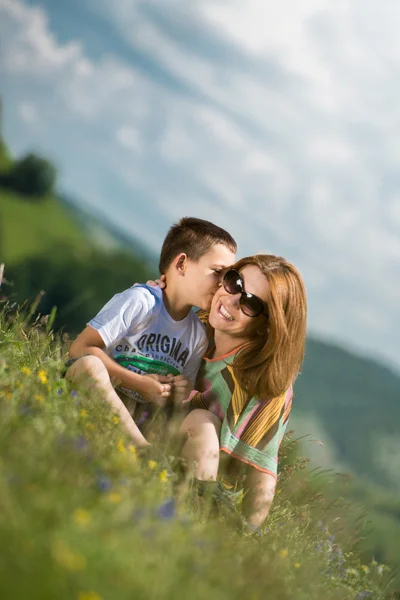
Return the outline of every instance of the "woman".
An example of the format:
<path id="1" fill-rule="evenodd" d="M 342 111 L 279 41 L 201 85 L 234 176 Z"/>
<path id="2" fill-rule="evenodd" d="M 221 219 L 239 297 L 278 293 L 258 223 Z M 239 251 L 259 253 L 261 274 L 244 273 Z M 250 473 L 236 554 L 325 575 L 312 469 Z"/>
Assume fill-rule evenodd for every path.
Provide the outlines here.
<path id="1" fill-rule="evenodd" d="M 213 330 L 213 345 L 204 358 L 197 380 L 197 391 L 190 396 L 190 412 L 183 421 L 180 430 L 185 439 L 182 454 L 189 470 L 197 480 L 197 487 L 204 490 L 208 486 L 215 486 L 222 454 L 230 456 L 231 467 L 245 466 L 243 514 L 250 530 L 261 526 L 267 515 L 274 496 L 277 477 L 277 458 L 279 446 L 286 428 L 292 401 L 292 385 L 300 370 L 303 361 L 306 329 L 306 295 L 303 281 L 297 269 L 283 258 L 270 255 L 256 255 L 239 260 L 227 273 L 213 300 L 208 319 L 209 325 Z"/>

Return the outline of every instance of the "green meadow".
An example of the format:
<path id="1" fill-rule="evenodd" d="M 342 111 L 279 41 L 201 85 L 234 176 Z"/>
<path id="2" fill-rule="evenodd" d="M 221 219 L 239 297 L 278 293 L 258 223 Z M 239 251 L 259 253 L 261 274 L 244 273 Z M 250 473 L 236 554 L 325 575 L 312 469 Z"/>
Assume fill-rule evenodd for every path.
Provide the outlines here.
<path id="1" fill-rule="evenodd" d="M 294 443 L 286 438 L 281 451 L 281 471 L 273 507 L 263 530 L 256 536 L 242 535 L 235 516 L 219 511 L 211 516 L 193 500 L 189 486 L 178 498 L 172 493 L 175 475 L 172 449 L 156 443 L 154 459 L 138 456 L 106 403 L 86 389 L 72 388 L 62 377 L 62 364 L 66 349 L 51 329 L 51 320 L 31 318 L 4 304 L 0 325 L 0 409 L 2 426 L 0 430 L 0 538 L 2 542 L 2 560 L 0 564 L 0 598 L 101 600 L 191 597 L 195 599 L 252 598 L 348 600 L 358 598 L 396 598 L 390 584 L 393 574 L 390 567 L 360 553 L 359 542 L 364 521 L 341 496 L 332 500 L 324 491 L 323 475 L 311 472 L 307 462 L 296 456 Z M 160 455 L 167 457 L 167 461 L 158 461 Z"/>

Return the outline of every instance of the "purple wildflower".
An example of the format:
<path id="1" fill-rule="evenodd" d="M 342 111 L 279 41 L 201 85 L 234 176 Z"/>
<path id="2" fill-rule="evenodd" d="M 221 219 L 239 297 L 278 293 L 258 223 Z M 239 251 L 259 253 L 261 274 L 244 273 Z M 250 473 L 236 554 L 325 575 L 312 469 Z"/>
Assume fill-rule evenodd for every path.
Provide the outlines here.
<path id="1" fill-rule="evenodd" d="M 165 520 L 168 520 L 174 518 L 176 513 L 175 508 L 175 502 L 173 498 L 170 498 L 161 504 L 158 509 L 157 513 L 159 517 Z"/>
<path id="2" fill-rule="evenodd" d="M 71 390 L 70 394 L 72 398 L 78 397 L 78 392 L 75 390 Z"/>
<path id="3" fill-rule="evenodd" d="M 112 486 L 112 484 L 109 478 L 108 478 L 104 476 L 100 477 L 96 477 L 96 484 L 99 489 L 104 492 L 109 490 Z"/>
<path id="4" fill-rule="evenodd" d="M 64 392 L 63 391 L 60 387 L 57 391 L 57 395 L 60 395 Z"/>
<path id="5" fill-rule="evenodd" d="M 77 450 L 82 451 L 86 450 L 88 447 L 88 443 L 86 439 L 82 436 L 79 436 L 75 441 L 74 445 Z"/>
<path id="6" fill-rule="evenodd" d="M 136 426 L 137 424 L 138 426 L 142 424 L 149 418 L 150 414 L 151 413 L 147 411 L 143 411 L 143 412 L 136 422 Z"/>

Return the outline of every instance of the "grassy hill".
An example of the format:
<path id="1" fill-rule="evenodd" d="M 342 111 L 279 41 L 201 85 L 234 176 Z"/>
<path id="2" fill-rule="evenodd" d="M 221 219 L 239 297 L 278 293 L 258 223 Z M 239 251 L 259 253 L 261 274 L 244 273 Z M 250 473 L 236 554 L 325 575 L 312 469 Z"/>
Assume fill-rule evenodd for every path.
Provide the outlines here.
<path id="1" fill-rule="evenodd" d="M 319 425 L 330 444 L 334 464 L 343 465 L 359 476 L 385 486 L 390 486 L 393 491 L 400 492 L 400 434 L 399 430 L 400 416 L 400 377 L 385 366 L 370 359 L 358 356 L 339 347 L 320 341 L 309 339 L 307 343 L 306 357 L 302 372 L 296 383 L 296 400 L 293 413 L 295 425 L 297 417 L 301 422 L 302 434 L 307 426 L 307 419 L 318 418 L 316 430 L 307 432 L 316 435 L 322 434 L 318 429 Z"/>
<path id="2" fill-rule="evenodd" d="M 14 263 L 34 254 L 45 254 L 53 249 L 55 245 L 66 244 L 75 252 L 88 250 L 90 244 L 86 240 L 83 232 L 77 226 L 76 222 L 67 209 L 53 197 L 48 197 L 38 202 L 31 202 L 22 198 L 18 195 L 0 188 L 0 254 L 4 263 Z"/>
<path id="3" fill-rule="evenodd" d="M 0 536 L 4 550 L 0 567 L 0 597 L 36 600 L 173 600 L 178 597 L 196 600 L 234 600 L 268 598 L 283 600 L 350 600 L 365 598 L 389 600 L 397 597 L 390 580 L 392 576 L 390 567 L 360 553 L 356 540 L 362 529 L 350 507 L 342 502 L 328 501 L 312 476 L 302 477 L 302 462 L 290 457 L 290 443 L 282 445 L 281 470 L 276 498 L 266 525 L 256 536 L 244 535 L 240 527 L 240 499 L 236 511 L 227 512 L 217 506 L 212 517 L 206 502 L 196 499 L 188 486 L 178 497 L 173 491 L 174 473 L 173 448 L 159 444 L 154 459 L 142 458 L 133 448 L 107 404 L 89 389 L 79 386 L 72 389 L 61 375 L 63 349 L 37 322 L 33 328 L 25 318 L 0 313 L 0 412 L 2 425 L 0 429 Z"/>

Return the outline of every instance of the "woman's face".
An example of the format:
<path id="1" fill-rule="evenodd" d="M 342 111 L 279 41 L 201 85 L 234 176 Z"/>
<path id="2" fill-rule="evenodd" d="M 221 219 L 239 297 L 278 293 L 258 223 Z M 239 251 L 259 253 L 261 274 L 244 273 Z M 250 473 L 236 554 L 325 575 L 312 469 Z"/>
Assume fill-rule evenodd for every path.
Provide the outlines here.
<path id="1" fill-rule="evenodd" d="M 238 339 L 241 343 L 249 341 L 257 335 L 257 331 L 266 328 L 267 318 L 263 315 L 256 317 L 250 317 L 243 313 L 239 305 L 240 293 L 234 294 L 230 294 L 225 290 L 223 284 L 214 295 L 209 316 L 209 322 L 216 331 L 222 331 Z M 245 292 L 254 294 L 266 304 L 268 299 L 269 291 L 269 285 L 267 280 L 258 267 L 254 265 L 248 265 L 240 270 L 240 275 L 243 281 Z"/>

